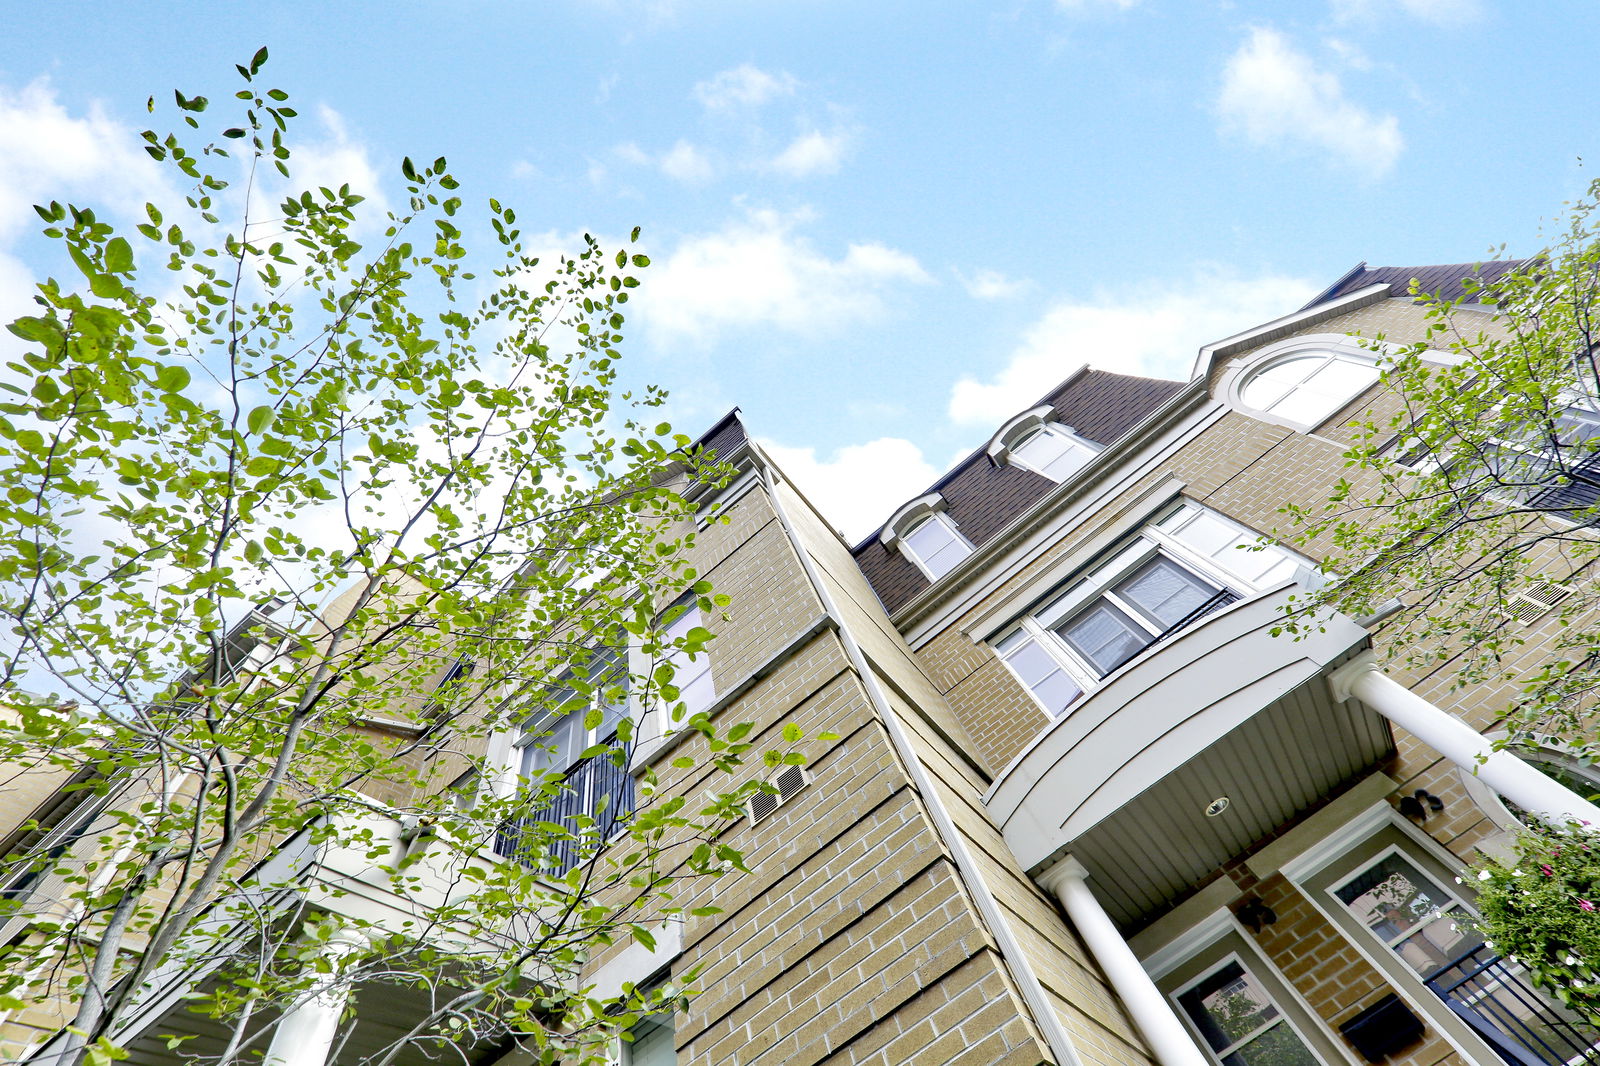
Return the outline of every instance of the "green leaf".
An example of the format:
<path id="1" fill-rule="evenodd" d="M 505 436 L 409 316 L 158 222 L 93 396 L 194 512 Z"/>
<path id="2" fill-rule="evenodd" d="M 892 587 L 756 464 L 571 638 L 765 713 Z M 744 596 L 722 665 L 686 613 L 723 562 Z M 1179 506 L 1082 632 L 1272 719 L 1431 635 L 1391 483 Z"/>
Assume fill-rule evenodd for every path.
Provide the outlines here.
<path id="1" fill-rule="evenodd" d="M 266 46 L 261 46 L 251 59 L 249 69 L 252 75 L 257 74 L 268 58 L 268 50 Z"/>
<path id="2" fill-rule="evenodd" d="M 121 273 L 127 273 L 133 270 L 134 262 L 131 247 L 128 241 L 121 237 L 115 237 L 106 244 L 105 251 L 105 263 L 108 270 Z"/>
<path id="3" fill-rule="evenodd" d="M 247 417 L 247 431 L 253 435 L 258 435 L 272 423 L 274 416 L 274 410 L 271 405 L 260 405 L 251 410 Z"/>
<path id="4" fill-rule="evenodd" d="M 794 743 L 803 739 L 803 732 L 799 726 L 791 722 L 787 724 L 783 727 L 782 734 L 784 740 L 790 743 Z"/>
<path id="5" fill-rule="evenodd" d="M 187 386 L 191 379 L 190 371 L 181 365 L 165 365 L 158 371 L 155 384 L 162 392 L 170 393 L 179 392 Z"/>

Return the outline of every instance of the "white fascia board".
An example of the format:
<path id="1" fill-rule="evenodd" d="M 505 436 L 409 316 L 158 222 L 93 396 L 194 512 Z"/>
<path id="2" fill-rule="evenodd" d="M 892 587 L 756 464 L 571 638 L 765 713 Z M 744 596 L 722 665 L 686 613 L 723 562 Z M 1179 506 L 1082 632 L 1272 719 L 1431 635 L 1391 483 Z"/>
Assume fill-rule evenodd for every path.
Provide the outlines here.
<path id="1" fill-rule="evenodd" d="M 1191 373 L 1191 380 L 1202 380 L 1207 377 L 1216 360 L 1234 354 L 1246 348 L 1272 340 L 1296 330 L 1381 301 L 1387 297 L 1389 283 L 1375 283 L 1339 299 L 1286 315 L 1245 331 L 1203 346 L 1199 349 Z"/>

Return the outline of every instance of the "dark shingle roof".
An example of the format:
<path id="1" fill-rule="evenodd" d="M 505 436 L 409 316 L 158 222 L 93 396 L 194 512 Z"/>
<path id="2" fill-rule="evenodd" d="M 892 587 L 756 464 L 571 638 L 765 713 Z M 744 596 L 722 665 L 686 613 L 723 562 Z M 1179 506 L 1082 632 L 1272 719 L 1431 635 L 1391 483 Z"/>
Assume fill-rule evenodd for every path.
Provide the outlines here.
<path id="1" fill-rule="evenodd" d="M 746 440 L 747 435 L 740 416 L 740 409 L 735 407 L 694 442 L 695 446 L 702 447 L 714 453 L 717 458 L 725 457 Z"/>
<path id="2" fill-rule="evenodd" d="M 1523 264 L 1526 260 L 1517 259 L 1470 263 L 1401 267 L 1368 267 L 1364 261 L 1353 268 L 1326 290 L 1306 304 L 1303 311 L 1378 283 L 1388 284 L 1390 297 L 1408 296 L 1411 279 L 1418 279 L 1420 292 L 1448 300 L 1461 299 L 1466 293 L 1463 283 L 1466 278 L 1475 278 L 1483 284 L 1490 285 L 1506 272 Z"/>
<path id="3" fill-rule="evenodd" d="M 981 449 L 969 456 L 924 492 L 939 492 L 947 502 L 947 513 L 968 539 L 980 547 L 1055 487 L 1051 480 L 1019 467 L 995 465 Z M 1117 439 L 1183 387 L 1183 383 L 1087 370 L 1068 379 L 1040 401 L 1053 407 L 1053 419 L 1073 429 L 1080 436 L 1105 446 Z M 852 549 L 858 563 L 887 610 L 892 613 L 930 585 L 920 570 L 897 550 L 886 549 L 879 540 L 880 529 Z"/>

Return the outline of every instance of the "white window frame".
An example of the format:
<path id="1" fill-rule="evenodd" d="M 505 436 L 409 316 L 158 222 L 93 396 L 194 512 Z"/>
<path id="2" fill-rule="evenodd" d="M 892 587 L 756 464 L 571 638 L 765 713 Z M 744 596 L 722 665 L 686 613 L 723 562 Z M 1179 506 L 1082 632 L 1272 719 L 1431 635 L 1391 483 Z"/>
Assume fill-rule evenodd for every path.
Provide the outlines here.
<path id="1" fill-rule="evenodd" d="M 1336 896 L 1336 888 L 1380 860 L 1379 856 L 1394 847 L 1424 874 L 1437 881 L 1452 882 L 1461 869 L 1460 860 L 1432 838 L 1400 817 L 1386 800 L 1353 817 L 1311 847 L 1283 864 L 1279 872 L 1306 898 L 1426 1024 L 1444 1038 L 1468 1063 L 1501 1063 L 1501 1059 L 1439 997 L 1427 989 L 1420 974 L 1371 934 Z M 1374 847 L 1387 835 L 1398 843 Z M 1308 882 L 1326 882 L 1320 892 Z M 1458 900 L 1460 896 L 1446 888 L 1447 893 Z"/>
<path id="2" fill-rule="evenodd" d="M 1279 1025 L 1287 1026 L 1314 1061 L 1327 1065 L 1327 1056 L 1318 1049 L 1319 1042 L 1309 1039 L 1294 1017 L 1296 1009 L 1288 1009 L 1273 995 L 1275 983 L 1293 989 L 1269 963 L 1267 969 L 1268 979 L 1264 980 L 1259 976 L 1260 969 L 1236 950 L 1230 950 L 1206 963 L 1203 973 L 1168 992 L 1168 997 L 1180 1019 L 1190 1030 L 1198 1047 L 1218 1066 L 1224 1066 L 1223 1060 L 1229 1055 L 1237 1053 L 1251 1042 Z M 1245 976 L 1253 980 L 1277 1013 L 1277 1017 L 1220 1050 L 1214 1050 L 1182 1002 L 1182 996 L 1208 981 L 1229 964 L 1237 964 Z M 1203 958 L 1208 952 L 1197 952 L 1195 958 Z"/>
<path id="3" fill-rule="evenodd" d="M 679 700 L 684 704 L 684 718 L 689 717 L 706 710 L 716 703 L 717 693 L 709 651 L 704 649 L 694 654 L 675 648 L 668 652 L 667 659 L 674 667 L 673 685 L 679 692 Z M 671 619 L 663 629 L 668 639 L 680 639 L 692 629 L 703 626 L 703 617 L 693 594 L 678 599 L 663 613 L 662 619 Z M 685 693 L 703 680 L 706 684 L 705 699 L 693 703 L 684 698 Z"/>
<path id="4" fill-rule="evenodd" d="M 960 567 L 961 563 L 975 551 L 975 546 L 963 535 L 955 522 L 945 512 L 946 501 L 938 493 L 931 493 L 905 504 L 889 519 L 879 540 L 887 549 L 898 550 L 932 582 L 937 582 Z M 911 546 L 907 538 L 929 521 L 939 523 L 957 545 L 964 546 L 965 550 L 946 571 L 936 572 Z"/>
<path id="5" fill-rule="evenodd" d="M 1028 470 L 1059 484 L 1087 467 L 1103 447 L 1079 435 L 1070 427 L 1050 419 L 1054 412 L 1050 405 L 1042 405 L 1012 418 L 998 430 L 987 446 L 986 452 L 997 465 L 1006 464 Z M 1039 465 L 1029 461 L 1023 453 L 1026 445 L 1039 434 L 1045 434 L 1061 442 L 1068 451 L 1082 455 L 1082 461 L 1061 477 L 1054 476 Z"/>
<path id="6" fill-rule="evenodd" d="M 627 651 L 620 647 L 598 647 L 589 651 L 593 658 L 589 668 L 602 656 L 621 672 L 623 695 L 620 714 L 609 718 L 605 714 L 606 706 L 605 691 L 615 685 L 598 686 L 589 695 L 585 705 L 566 711 L 551 710 L 536 717 L 531 717 L 518 726 L 512 743 L 510 772 L 518 778 L 526 778 L 529 768 L 564 773 L 580 760 L 584 751 L 610 738 L 622 718 L 630 716 L 632 702 L 629 693 Z M 576 745 L 561 766 L 554 765 L 553 734 L 557 727 L 570 721 L 583 732 L 583 743 Z M 537 746 L 545 748 L 544 757 L 552 760 L 545 765 L 532 767 L 526 765 L 529 758 L 540 759 L 528 750 Z M 584 723 L 590 712 L 598 709 L 603 716 L 595 726 L 589 727 Z M 568 670 L 551 688 L 558 691 L 572 674 Z"/>
<path id="7" fill-rule="evenodd" d="M 1415 974 L 1415 969 L 1400 952 L 1400 945 L 1421 933 L 1435 920 L 1456 915 L 1470 919 L 1474 911 L 1466 901 L 1426 867 L 1425 861 L 1421 861 L 1400 844 L 1395 842 L 1337 875 L 1324 890 L 1334 908 L 1340 908 L 1360 926 L 1370 941 L 1379 945 Z M 1411 928 L 1387 939 L 1382 937 L 1362 920 L 1337 893 L 1349 883 L 1381 864 L 1391 856 L 1400 858 L 1443 893 L 1447 900 Z M 1426 976 L 1418 973 L 1419 980 Z"/>
<path id="8" fill-rule="evenodd" d="M 1259 420 L 1282 426 L 1304 434 L 1313 432 L 1358 397 L 1368 392 L 1379 382 L 1377 362 L 1380 354 L 1393 350 L 1392 346 L 1369 340 L 1363 342 L 1344 334 L 1311 334 L 1297 337 L 1264 347 L 1226 370 L 1219 381 L 1217 393 L 1229 406 Z M 1320 352 L 1352 364 L 1362 364 L 1372 368 L 1375 376 L 1370 381 L 1341 398 L 1311 423 L 1296 420 L 1253 406 L 1244 399 L 1243 392 L 1259 374 L 1283 363 L 1313 355 Z M 1376 350 L 1363 345 L 1377 345 Z"/>
<path id="9" fill-rule="evenodd" d="M 1114 549 L 1088 568 L 1087 573 L 1068 580 L 1049 593 L 1015 623 L 1000 630 L 988 643 L 1006 668 L 1040 708 L 1053 717 L 1065 716 L 1083 699 L 1149 652 L 1163 633 L 1135 605 L 1124 603 L 1113 587 L 1155 558 L 1166 558 L 1218 590 L 1231 592 L 1243 600 L 1281 586 L 1286 580 L 1299 579 L 1313 568 L 1310 561 L 1264 538 L 1226 516 L 1186 499 L 1158 515 L 1119 549 Z M 1054 630 L 1102 597 L 1152 636 L 1152 641 L 1125 662 L 1105 673 L 1075 650 Z M 1062 709 L 1048 706 L 1009 661 L 1029 640 L 1046 652 L 1080 691 Z M 1245 567 L 1244 560 L 1257 554 L 1240 551 L 1237 564 L 1227 551 L 1206 556 L 1184 540 L 1182 534 L 1201 520 L 1221 524 L 1235 533 L 1234 540 L 1223 548 L 1250 543 L 1263 543 L 1262 560 L 1277 560 L 1264 567 Z"/>

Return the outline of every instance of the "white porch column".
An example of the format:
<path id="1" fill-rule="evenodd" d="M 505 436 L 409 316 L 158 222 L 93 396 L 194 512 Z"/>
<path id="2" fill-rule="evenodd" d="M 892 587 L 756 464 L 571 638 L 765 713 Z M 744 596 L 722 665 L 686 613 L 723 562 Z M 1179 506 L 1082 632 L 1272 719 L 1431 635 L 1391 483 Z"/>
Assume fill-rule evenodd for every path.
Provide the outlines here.
<path id="1" fill-rule="evenodd" d="M 263 1061 L 263 1066 L 325 1066 L 350 991 L 348 982 L 342 980 L 338 964 L 365 943 L 360 935 L 348 930 L 340 930 L 328 942 L 323 954 L 333 965 L 333 971 L 304 993 L 281 1018 L 277 1025 Z"/>
<path id="2" fill-rule="evenodd" d="M 1380 671 L 1371 652 L 1365 652 L 1329 675 L 1334 696 L 1342 701 L 1354 697 L 1395 723 L 1460 767 L 1477 775 L 1486 785 L 1524 809 L 1539 814 L 1558 826 L 1574 821 L 1600 826 L 1600 809 L 1510 752 L 1494 750 L 1493 745 L 1465 722 L 1414 693 Z"/>
<path id="3" fill-rule="evenodd" d="M 1085 883 L 1089 872 L 1070 855 L 1035 878 L 1043 887 L 1055 894 L 1119 996 L 1161 1066 L 1211 1066 L 1184 1027 L 1173 1010 Z"/>

